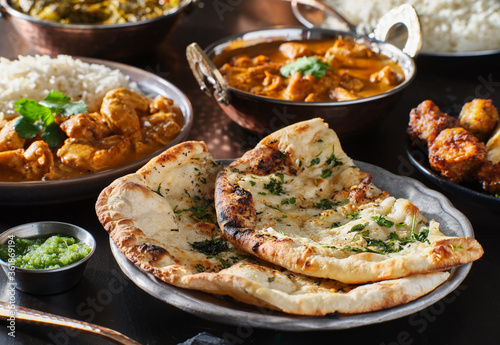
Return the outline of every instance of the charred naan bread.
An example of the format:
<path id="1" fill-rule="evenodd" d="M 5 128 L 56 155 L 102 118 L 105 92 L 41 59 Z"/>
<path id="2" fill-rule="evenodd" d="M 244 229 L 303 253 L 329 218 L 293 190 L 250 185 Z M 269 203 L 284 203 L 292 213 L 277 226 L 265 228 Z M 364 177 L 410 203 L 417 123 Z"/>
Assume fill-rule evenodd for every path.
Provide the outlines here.
<path id="1" fill-rule="evenodd" d="M 218 220 L 225 237 L 240 249 L 294 272 L 316 277 L 327 278 L 354 284 L 404 277 L 419 273 L 442 270 L 473 261 L 482 256 L 484 250 L 474 238 L 456 238 L 446 236 L 439 231 L 439 224 L 434 221 L 428 222 L 416 206 L 406 199 L 397 199 L 373 186 L 371 175 L 359 170 L 342 149 L 337 135 L 320 119 L 313 119 L 286 127 L 266 137 L 252 150 L 222 170 L 217 178 L 216 201 Z"/>
<path id="2" fill-rule="evenodd" d="M 185 142 L 169 149 L 135 173 L 122 177 L 103 190 L 96 203 L 96 211 L 99 219 L 121 252 L 136 265 L 167 283 L 184 288 L 199 290 L 215 294 L 228 295 L 240 301 L 294 314 L 309 315 L 322 315 L 335 312 L 346 313 L 359 313 L 383 309 L 411 301 L 431 291 L 447 279 L 450 273 L 439 272 L 362 285 L 350 285 L 327 279 L 312 278 L 292 272 L 265 262 L 237 249 L 223 238 L 216 220 L 214 193 L 216 175 L 221 168 L 207 151 L 206 144 L 199 142 Z"/>

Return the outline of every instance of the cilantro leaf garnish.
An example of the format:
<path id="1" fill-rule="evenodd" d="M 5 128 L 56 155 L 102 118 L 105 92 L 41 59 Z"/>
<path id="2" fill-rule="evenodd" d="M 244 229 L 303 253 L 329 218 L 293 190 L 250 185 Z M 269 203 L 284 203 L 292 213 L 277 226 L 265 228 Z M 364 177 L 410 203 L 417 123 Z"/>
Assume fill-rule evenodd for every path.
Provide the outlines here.
<path id="1" fill-rule="evenodd" d="M 337 206 L 343 205 L 348 203 L 349 201 L 348 199 L 338 202 L 334 202 L 330 200 L 326 199 L 322 199 L 317 203 L 313 204 L 313 207 L 316 208 L 325 210 L 330 209 L 332 209 Z"/>
<path id="2" fill-rule="evenodd" d="M 367 222 L 363 223 L 360 223 L 353 226 L 352 227 L 348 232 L 350 233 L 351 232 L 355 232 L 363 230 L 366 226 L 368 226 L 369 223 Z"/>
<path id="3" fill-rule="evenodd" d="M 323 61 L 316 57 L 313 56 L 309 57 L 300 57 L 295 61 L 286 65 L 282 66 L 280 70 L 281 75 L 285 77 L 289 77 L 295 73 L 299 73 L 303 75 L 314 75 L 315 78 L 320 78 L 326 74 L 328 69 L 332 69 L 331 68 L 328 63 Z"/>
<path id="4" fill-rule="evenodd" d="M 14 128 L 19 135 L 24 138 L 33 138 L 40 133 L 42 138 L 51 148 L 55 148 L 63 141 L 64 137 L 60 131 L 59 126 L 55 123 L 54 114 L 64 116 L 68 116 L 87 112 L 87 107 L 83 101 L 71 102 L 71 98 L 56 90 L 52 90 L 42 101 L 36 102 L 35 100 L 23 98 L 15 102 L 15 109 L 21 116 L 17 118 L 14 124 Z"/>
<path id="5" fill-rule="evenodd" d="M 279 178 L 279 180 L 273 177 L 270 177 L 270 179 L 269 183 L 265 184 L 264 183 L 264 188 L 268 190 L 271 194 L 278 195 L 285 193 L 283 189 L 284 179 L 284 175 L 280 173 L 276 173 L 278 174 L 274 174 Z"/>
<path id="6" fill-rule="evenodd" d="M 196 251 L 209 256 L 216 256 L 222 252 L 226 252 L 230 251 L 227 242 L 220 238 L 215 238 L 210 240 L 206 240 L 190 243 L 191 248 Z"/>
<path id="7" fill-rule="evenodd" d="M 380 226 L 388 227 L 392 227 L 394 224 L 395 223 L 391 221 L 386 219 L 384 215 L 380 215 L 382 216 L 372 216 L 371 218 Z"/>

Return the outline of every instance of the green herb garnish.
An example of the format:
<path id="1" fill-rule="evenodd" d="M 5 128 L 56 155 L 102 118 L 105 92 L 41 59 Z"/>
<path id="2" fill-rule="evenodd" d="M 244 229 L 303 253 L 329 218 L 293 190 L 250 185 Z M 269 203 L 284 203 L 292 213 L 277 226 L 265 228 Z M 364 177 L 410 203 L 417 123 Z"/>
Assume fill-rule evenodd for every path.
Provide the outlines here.
<path id="1" fill-rule="evenodd" d="M 270 182 L 266 184 L 264 184 L 264 188 L 266 189 L 272 194 L 276 195 L 280 195 L 284 193 L 283 187 L 284 179 L 284 175 L 279 173 L 275 175 L 279 178 L 279 180 L 273 177 L 270 178 Z"/>
<path id="2" fill-rule="evenodd" d="M 191 247 L 196 251 L 209 256 L 215 256 L 220 253 L 230 251 L 230 250 L 226 242 L 221 238 L 215 238 L 215 239 L 196 242 L 190 243 Z"/>
<path id="3" fill-rule="evenodd" d="M 52 90 L 42 101 L 36 102 L 35 100 L 23 98 L 15 102 L 15 110 L 21 115 L 14 121 L 14 127 L 17 133 L 23 138 L 34 138 L 39 132 L 44 141 L 48 144 L 50 148 L 55 148 L 63 142 L 64 137 L 54 119 L 54 115 L 69 116 L 87 112 L 87 107 L 83 101 L 71 102 L 71 98 L 56 90 Z"/>
<path id="4" fill-rule="evenodd" d="M 355 211 L 350 213 L 349 213 L 345 216 L 348 218 L 352 220 L 355 220 L 359 218 L 360 212 L 361 211 Z"/>
<path id="5" fill-rule="evenodd" d="M 179 220 L 180 218 L 180 213 L 186 212 L 190 212 L 193 214 L 190 216 L 194 221 L 200 222 L 215 223 L 214 216 L 214 209 L 212 205 L 213 204 L 213 200 L 202 198 L 196 195 L 193 199 L 193 206 L 189 208 L 185 209 L 179 209 L 177 204 L 173 210 L 175 214 L 179 214 Z"/>
<path id="6" fill-rule="evenodd" d="M 349 233 L 352 232 L 360 231 L 364 229 L 369 223 L 370 222 L 366 222 L 364 223 L 360 223 L 353 226 L 352 227 L 349 231 Z"/>
<path id="7" fill-rule="evenodd" d="M 313 159 L 312 159 L 310 163 L 310 166 L 312 166 L 320 163 L 320 158 L 318 157 Z"/>
<path id="8" fill-rule="evenodd" d="M 374 216 L 370 217 L 380 226 L 387 227 L 392 227 L 394 224 L 395 223 L 391 221 L 386 219 L 384 215 L 380 215 L 382 216 Z"/>
<path id="9" fill-rule="evenodd" d="M 295 61 L 286 65 L 282 66 L 280 70 L 281 75 L 285 77 L 289 77 L 295 73 L 299 73 L 303 75 L 314 75 L 315 78 L 320 78 L 327 74 L 327 70 L 332 70 L 328 63 L 323 61 L 316 57 L 312 56 L 310 57 L 300 57 Z"/>
<path id="10" fill-rule="evenodd" d="M 316 208 L 325 210 L 329 209 L 333 209 L 334 207 L 346 204 L 349 200 L 347 199 L 343 201 L 338 202 L 334 202 L 330 200 L 326 199 L 322 199 L 317 203 L 313 204 L 313 207 Z"/>
<path id="11" fill-rule="evenodd" d="M 289 204 L 295 204 L 296 202 L 296 198 L 294 197 L 290 197 L 292 198 L 287 198 L 282 200 L 281 203 L 282 205 Z"/>

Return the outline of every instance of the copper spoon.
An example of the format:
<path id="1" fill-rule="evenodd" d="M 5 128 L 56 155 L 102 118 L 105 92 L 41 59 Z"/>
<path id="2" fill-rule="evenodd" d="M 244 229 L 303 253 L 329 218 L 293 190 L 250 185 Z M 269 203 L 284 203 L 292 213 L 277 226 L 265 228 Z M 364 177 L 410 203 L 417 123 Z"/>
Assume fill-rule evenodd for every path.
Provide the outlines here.
<path id="1" fill-rule="evenodd" d="M 13 315 L 16 321 L 22 321 L 35 324 L 49 325 L 57 327 L 66 327 L 90 333 L 106 338 L 119 344 L 132 345 L 139 345 L 141 344 L 118 332 L 108 328 L 85 322 L 60 316 L 35 310 L 18 306 L 14 306 L 0 300 L 0 319 L 5 320 L 10 319 Z"/>

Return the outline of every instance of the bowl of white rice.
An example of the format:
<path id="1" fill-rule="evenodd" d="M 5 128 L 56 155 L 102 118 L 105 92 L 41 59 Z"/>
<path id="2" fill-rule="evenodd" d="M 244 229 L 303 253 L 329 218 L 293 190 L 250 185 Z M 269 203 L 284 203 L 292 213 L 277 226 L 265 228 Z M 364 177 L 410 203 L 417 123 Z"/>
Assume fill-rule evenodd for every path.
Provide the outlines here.
<path id="1" fill-rule="evenodd" d="M 365 33 L 372 32 L 382 16 L 394 8 L 406 3 L 411 4 L 418 14 L 422 30 L 423 45 L 420 54 L 432 56 L 469 56 L 493 54 L 500 53 L 500 35 L 496 34 L 500 31 L 500 1 L 496 0 L 377 0 L 370 1 L 358 0 L 325 0 L 325 2 L 340 13 L 349 21 L 357 27 L 357 31 Z M 331 16 L 325 15 L 318 16 L 318 11 L 294 2 L 292 9 L 298 20 L 308 27 L 318 26 L 335 29 L 341 28 L 342 24 Z"/>
<path id="2" fill-rule="evenodd" d="M 62 202 L 87 198 L 95 196 L 114 179 L 136 170 L 152 158 L 167 148 L 185 140 L 191 129 L 193 121 L 193 112 L 191 104 L 186 95 L 174 85 L 160 77 L 138 68 L 115 62 L 89 58 L 76 58 L 66 55 L 50 56 L 36 55 L 32 56 L 21 56 L 12 60 L 0 57 L 0 120 L 15 117 L 14 102 L 22 98 L 41 100 L 52 90 L 57 90 L 72 98 L 73 101 L 82 100 L 87 104 L 89 112 L 98 111 L 105 93 L 110 90 L 123 87 L 147 96 L 161 95 L 170 98 L 181 109 L 184 119 L 184 124 L 179 135 L 169 144 L 144 158 L 120 167 L 86 175 L 57 180 L 14 182 L 0 182 L 0 204 L 16 205 L 61 203 Z"/>

